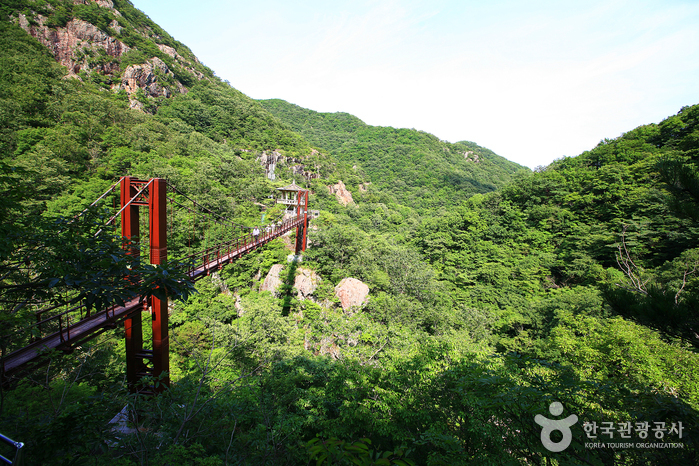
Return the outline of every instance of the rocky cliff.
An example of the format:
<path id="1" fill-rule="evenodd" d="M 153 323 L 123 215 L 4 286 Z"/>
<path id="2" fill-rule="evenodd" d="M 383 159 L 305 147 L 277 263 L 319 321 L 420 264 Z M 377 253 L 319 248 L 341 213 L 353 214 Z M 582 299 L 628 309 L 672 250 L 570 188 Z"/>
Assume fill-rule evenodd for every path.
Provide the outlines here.
<path id="1" fill-rule="evenodd" d="M 35 9 L 19 12 L 13 19 L 19 26 L 47 47 L 59 63 L 65 66 L 69 77 L 94 80 L 115 91 L 123 90 L 127 93 L 132 108 L 144 109 L 144 98 L 167 98 L 176 93 L 187 93 L 186 83 L 205 79 L 204 68 L 188 49 L 175 41 L 131 5 L 127 3 L 123 6 L 128 9 L 128 16 L 116 9 L 112 0 L 67 0 L 63 2 L 37 3 Z M 173 45 L 181 46 L 180 52 Z"/>
<path id="2" fill-rule="evenodd" d="M 317 151 L 313 150 L 305 159 L 301 159 L 292 157 L 288 157 L 277 151 L 264 151 L 256 158 L 265 170 L 266 177 L 271 180 L 275 180 L 277 176 L 275 172 L 278 166 L 286 166 L 294 177 L 303 178 L 309 181 L 313 179 L 321 178 L 320 171 L 318 166 L 312 162 L 321 154 Z"/>
<path id="3" fill-rule="evenodd" d="M 112 74 L 119 70 L 118 60 L 104 60 L 99 64 L 88 59 L 95 54 L 103 54 L 110 58 L 117 59 L 130 50 L 130 47 L 116 38 L 110 36 L 93 25 L 80 19 L 72 19 L 63 27 L 48 27 L 46 17 L 37 13 L 31 20 L 25 14 L 19 13 L 18 18 L 18 23 L 24 30 L 44 44 L 53 54 L 57 61 L 66 67 L 69 75 L 75 77 L 82 71 L 97 71 L 107 74 Z M 115 19 L 110 27 L 121 29 Z"/>

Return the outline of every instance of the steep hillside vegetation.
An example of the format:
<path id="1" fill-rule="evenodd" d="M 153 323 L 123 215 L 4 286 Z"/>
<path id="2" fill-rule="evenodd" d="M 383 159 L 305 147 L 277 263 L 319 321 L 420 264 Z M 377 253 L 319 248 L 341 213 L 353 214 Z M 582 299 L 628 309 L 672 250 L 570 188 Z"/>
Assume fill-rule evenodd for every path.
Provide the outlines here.
<path id="1" fill-rule="evenodd" d="M 121 175 L 164 176 L 192 194 L 201 195 L 203 203 L 227 205 L 228 213 L 244 217 L 254 198 L 266 197 L 273 185 L 265 183 L 258 159 L 267 151 L 279 151 L 287 156 L 290 166 L 303 172 L 303 164 L 312 159 L 316 176 L 326 175 L 333 162 L 315 152 L 305 140 L 285 127 L 255 102 L 216 78 L 211 71 L 201 66 L 186 48 L 173 40 L 128 2 L 117 2 L 113 8 L 111 1 L 75 5 L 72 1 L 18 2 L 14 10 L 11 5 L 2 6 L 7 17 L 0 23 L 2 30 L 0 106 L 2 160 L 10 166 L 22 167 L 28 171 L 26 177 L 37 194 L 31 196 L 34 201 L 49 201 L 49 211 L 66 213 L 65 208 L 77 210 Z M 154 59 L 167 64 L 162 73 L 148 66 Z M 101 67 L 90 61 L 92 55 L 103 57 L 110 65 Z M 233 197 L 234 203 L 220 202 L 223 195 Z M 114 43 L 124 40 L 125 46 L 113 47 Z M 54 59 L 72 67 L 63 69 Z M 169 68 L 182 70 L 180 74 L 172 74 Z M 130 69 L 138 79 L 127 78 Z M 31 37 L 28 32 L 40 39 L 44 46 Z M 93 19 L 101 29 L 86 20 Z"/>
<path id="2" fill-rule="evenodd" d="M 397 202 L 414 207 L 421 211 L 432 210 L 457 204 L 474 194 L 492 191 L 507 182 L 516 171 L 525 168 L 496 155 L 490 151 L 471 142 L 447 143 L 430 134 L 412 129 L 397 129 L 389 127 L 373 127 L 346 113 L 320 113 L 297 106 L 280 99 L 261 101 L 262 106 L 287 124 L 314 145 L 331 153 L 340 160 L 353 165 L 360 176 L 351 177 L 346 181 L 355 193 L 363 177 L 372 183 L 369 192 L 390 194 Z"/>
<path id="3" fill-rule="evenodd" d="M 596 148 L 577 157 L 558 160 L 541 172 L 518 180 L 497 193 L 473 198 L 449 215 L 431 220 L 424 225 L 418 243 L 429 260 L 453 285 L 452 292 L 473 305 L 494 310 L 520 322 L 518 331 L 511 327 L 513 334 L 530 334 L 542 331 L 539 309 L 522 313 L 523 303 L 540 293 L 593 287 L 602 292 L 614 311 L 668 331 L 670 335 L 686 337 L 687 343 L 698 347 L 696 312 L 691 311 L 696 302 L 699 228 L 696 219 L 684 214 L 695 211 L 697 204 L 696 143 L 698 106 L 684 108 L 679 114 L 656 125 L 642 126 L 616 139 L 602 141 Z"/>
<path id="4" fill-rule="evenodd" d="M 479 436 L 478 413 L 491 413 L 509 427 L 495 428 L 504 448 L 517 448 L 514 458 L 538 461 L 534 445 L 516 442 L 514 431 L 538 435 L 530 427 L 534 414 L 546 411 L 547 400 L 558 399 L 582 420 L 590 422 L 663 422 L 696 426 L 699 392 L 695 371 L 698 367 L 699 235 L 696 212 L 699 206 L 697 142 L 699 105 L 687 107 L 659 124 L 644 125 L 615 139 L 607 140 L 580 156 L 559 160 L 534 174 L 522 174 L 499 191 L 473 197 L 445 214 L 425 220 L 409 240 L 431 266 L 413 266 L 413 256 L 398 260 L 405 282 L 389 280 L 383 290 L 409 283 L 400 293 L 384 295 L 376 282 L 377 296 L 365 311 L 391 328 L 410 328 L 412 332 L 424 331 L 453 351 L 465 351 L 445 365 L 436 379 L 461 396 L 450 418 L 465 423 L 448 429 L 428 429 L 423 439 L 439 432 L 458 444 L 456 450 L 470 459 L 434 455 L 449 464 L 478 464 L 487 445 Z M 361 258 L 386 246 L 338 225 L 316 235 L 317 246 L 309 254 L 326 274 L 343 269 L 370 281 L 392 262 L 391 253 L 381 252 L 371 262 Z M 597 449 L 594 464 L 639 464 L 696 460 L 695 441 L 684 438 L 686 451 Z M 593 453 L 577 441 L 563 456 L 574 464 Z M 472 344 L 478 342 L 489 356 L 474 365 L 462 366 L 464 355 L 479 352 Z M 590 442 L 592 438 L 578 427 L 574 439 Z M 421 386 L 432 397 L 444 402 L 439 390 Z M 418 366 L 424 371 L 434 363 L 434 353 Z M 448 448 L 436 441 L 430 445 L 445 454 Z M 448 350 L 441 357 L 455 357 Z"/>

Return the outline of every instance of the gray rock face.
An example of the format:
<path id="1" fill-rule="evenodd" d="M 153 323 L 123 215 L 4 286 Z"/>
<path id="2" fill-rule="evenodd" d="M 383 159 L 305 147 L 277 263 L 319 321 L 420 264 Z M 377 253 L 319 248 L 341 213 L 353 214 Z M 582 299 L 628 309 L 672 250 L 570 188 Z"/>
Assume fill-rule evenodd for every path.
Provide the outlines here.
<path id="1" fill-rule="evenodd" d="M 320 277 L 313 271 L 308 269 L 298 268 L 294 283 L 294 288 L 298 289 L 297 297 L 299 300 L 312 299 L 312 295 L 320 283 Z M 268 273 L 260 289 L 262 291 L 269 291 L 276 296 L 278 296 L 278 290 L 282 284 L 282 280 L 286 278 L 282 274 L 284 266 L 280 264 L 274 264 Z"/>
<path id="2" fill-rule="evenodd" d="M 282 264 L 274 264 L 271 268 L 266 277 L 260 290 L 261 291 L 269 291 L 276 296 L 278 290 L 282 283 L 280 276 L 283 266 Z"/>
<path id="3" fill-rule="evenodd" d="M 276 178 L 275 170 L 278 162 L 284 163 L 286 159 L 281 153 L 277 151 L 273 151 L 270 153 L 263 151 L 261 155 L 258 158 L 260 164 L 264 167 L 265 171 L 266 177 L 271 180 L 275 180 Z"/>
<path id="4" fill-rule="evenodd" d="M 358 279 L 352 278 L 344 278 L 335 288 L 335 295 L 337 296 L 341 303 L 343 310 L 348 310 L 353 307 L 360 307 L 367 302 L 369 291 L 369 287 Z"/>
<path id="5" fill-rule="evenodd" d="M 295 278 L 294 286 L 298 291 L 297 297 L 299 300 L 312 299 L 312 295 L 317 288 L 320 282 L 320 277 L 312 270 L 299 268 L 297 272 L 297 276 Z"/>
<path id="6" fill-rule="evenodd" d="M 319 168 L 307 166 L 307 162 L 306 157 L 299 158 L 289 157 L 284 155 L 278 151 L 274 151 L 268 152 L 264 151 L 256 158 L 265 170 L 266 177 L 271 180 L 276 180 L 275 170 L 278 165 L 286 166 L 291 171 L 293 175 L 308 180 L 320 178 Z M 313 148 L 309 156 L 315 156 L 320 153 Z"/>

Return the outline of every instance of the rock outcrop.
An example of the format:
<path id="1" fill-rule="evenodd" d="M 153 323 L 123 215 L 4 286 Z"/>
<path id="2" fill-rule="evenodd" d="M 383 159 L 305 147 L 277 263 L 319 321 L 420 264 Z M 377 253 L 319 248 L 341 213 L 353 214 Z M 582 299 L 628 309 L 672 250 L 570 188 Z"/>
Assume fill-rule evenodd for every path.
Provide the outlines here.
<path id="1" fill-rule="evenodd" d="M 142 108 L 144 104 L 132 97 L 139 89 L 143 90 L 146 96 L 155 97 L 171 97 L 171 91 L 163 85 L 162 80 L 169 78 L 174 78 L 174 75 L 163 61 L 156 57 L 154 57 L 143 64 L 128 66 L 122 76 L 120 88 L 126 91 L 130 98 L 130 106 L 133 108 Z M 181 93 L 186 93 L 187 91 L 179 81 L 172 79 Z"/>
<path id="2" fill-rule="evenodd" d="M 203 74 L 192 67 L 192 63 L 182 56 L 173 48 L 164 44 L 157 44 L 158 47 L 162 52 L 175 59 L 183 66 L 185 70 L 194 75 L 200 80 L 206 79 L 205 78 L 204 74 Z M 194 62 L 199 63 L 199 60 L 195 57 L 193 57 Z"/>
<path id="3" fill-rule="evenodd" d="M 361 307 L 368 301 L 369 287 L 360 280 L 353 278 L 344 278 L 335 288 L 335 294 L 340 301 L 343 310 L 348 310 L 354 307 Z"/>
<path id="4" fill-rule="evenodd" d="M 111 74 L 119 69 L 118 61 L 110 61 L 100 60 L 91 64 L 90 57 L 101 49 L 110 57 L 117 58 L 131 49 L 119 40 L 110 36 L 90 23 L 76 18 L 69 21 L 66 26 L 53 29 L 45 25 L 46 18 L 40 15 L 35 18 L 37 24 L 30 24 L 25 15 L 19 13 L 19 26 L 42 43 L 51 51 L 57 61 L 67 68 L 69 75 L 75 76 L 81 71 L 89 71 L 93 70 L 107 74 Z"/>
<path id="5" fill-rule="evenodd" d="M 225 281 L 221 278 L 220 273 L 216 272 L 212 272 L 210 276 L 212 284 L 219 289 L 220 293 L 231 297 L 231 293 Z"/>
<path id="6" fill-rule="evenodd" d="M 183 60 L 183 57 L 182 57 L 177 53 L 175 49 L 171 47 L 164 44 L 158 44 L 158 48 L 169 56 L 178 60 Z"/>
<path id="7" fill-rule="evenodd" d="M 115 18 L 104 31 L 91 23 L 79 18 L 73 18 L 63 26 L 55 27 L 42 13 L 29 16 L 19 12 L 15 20 L 19 26 L 47 47 L 58 62 L 66 67 L 70 77 L 78 77 L 82 72 L 103 74 L 111 77 L 111 87 L 115 90 L 123 89 L 128 93 L 131 107 L 143 109 L 144 104 L 137 99 L 135 94 L 139 89 L 143 90 L 146 97 L 170 97 L 174 92 L 186 93 L 187 89 L 160 58 L 153 56 L 141 64 L 133 64 L 124 69 L 120 63 L 121 57 L 132 49 L 120 39 L 123 28 Z M 200 80 L 207 78 L 195 68 L 196 57 L 188 59 L 179 54 L 173 47 L 158 43 L 161 39 L 147 26 L 133 30 L 134 32 L 152 40 L 162 53 L 176 60 L 177 65 Z M 75 5 L 87 5 L 93 3 L 102 8 L 110 10 L 113 17 L 122 18 L 121 13 L 114 8 L 113 0 L 72 0 Z M 160 54 L 163 59 L 168 58 Z"/>
<path id="8" fill-rule="evenodd" d="M 284 266 L 281 264 L 274 264 L 271 268 L 266 277 L 259 291 L 269 291 L 273 294 L 276 295 L 277 292 L 282 283 L 280 276 L 282 270 Z"/>
<path id="9" fill-rule="evenodd" d="M 275 180 L 276 176 L 275 172 L 277 165 L 282 165 L 287 166 L 294 176 L 301 177 L 309 181 L 313 179 L 321 178 L 317 167 L 308 167 L 306 161 L 298 158 L 288 157 L 277 151 L 268 152 L 264 151 L 256 158 L 265 170 L 265 174 L 268 179 Z M 319 152 L 313 149 L 308 157 L 318 156 Z"/>
<path id="10" fill-rule="evenodd" d="M 315 291 L 320 283 L 320 277 L 313 271 L 308 269 L 298 268 L 294 283 L 294 286 L 298 291 L 297 297 L 299 300 L 312 299 L 312 295 Z"/>
<path id="11" fill-rule="evenodd" d="M 335 194 L 339 203 L 344 206 L 354 203 L 352 195 L 346 188 L 343 182 L 340 180 L 334 185 L 327 186 L 331 194 Z"/>
<path id="12" fill-rule="evenodd" d="M 479 154 L 478 154 L 473 151 L 467 151 L 463 153 L 465 160 L 470 162 L 479 163 L 480 159 Z"/>
<path id="13" fill-rule="evenodd" d="M 319 276 L 313 271 L 308 269 L 298 268 L 293 287 L 297 290 L 297 299 L 302 300 L 313 300 L 312 295 L 317 288 L 321 280 Z M 278 296 L 278 291 L 282 284 L 282 273 L 284 266 L 280 264 L 276 264 L 271 267 L 260 289 L 262 291 L 269 291 L 276 296 Z"/>
<path id="14" fill-rule="evenodd" d="M 276 176 L 275 172 L 277 164 L 281 162 L 283 163 L 286 159 L 281 153 L 277 151 L 273 151 L 270 153 L 263 151 L 261 155 L 258 158 L 259 163 L 261 164 L 265 171 L 266 177 L 270 180 L 275 180 Z"/>

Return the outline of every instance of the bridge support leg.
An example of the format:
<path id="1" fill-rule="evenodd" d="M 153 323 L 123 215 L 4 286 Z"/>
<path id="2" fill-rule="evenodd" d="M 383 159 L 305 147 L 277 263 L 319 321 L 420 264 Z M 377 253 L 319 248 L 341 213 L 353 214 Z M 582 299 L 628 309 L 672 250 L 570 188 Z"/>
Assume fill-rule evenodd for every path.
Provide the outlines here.
<path id="1" fill-rule="evenodd" d="M 169 355 L 168 320 L 168 296 L 158 298 L 153 296 L 151 300 L 152 333 L 153 335 L 152 350 L 143 350 L 143 328 L 142 315 L 140 309 L 125 320 L 125 337 L 127 372 L 127 382 L 131 391 L 135 392 L 146 387 L 139 387 L 139 380 L 145 375 L 152 375 L 160 380 L 160 384 L 153 389 L 159 393 L 169 386 Z M 167 205 L 166 201 L 167 189 L 166 181 L 162 179 L 152 179 L 149 188 L 148 204 L 149 216 L 150 263 L 156 265 L 166 264 L 167 259 Z M 139 205 L 146 205 L 140 200 L 133 199 L 139 191 L 137 185 L 143 186 L 144 182 L 130 177 L 124 177 L 121 182 L 122 228 L 122 235 L 128 243 L 129 254 L 138 255 L 139 223 Z M 147 367 L 145 360 L 151 360 L 153 365 L 152 369 Z M 132 281 L 136 277 L 126 277 Z"/>
<path id="2" fill-rule="evenodd" d="M 166 201 L 167 187 L 165 179 L 152 179 L 153 183 L 150 188 L 149 204 L 150 214 L 150 260 L 151 264 L 159 265 L 167 263 L 167 205 Z M 169 345 L 168 322 L 168 300 L 166 296 L 164 299 L 153 296 L 152 301 L 153 360 L 153 374 L 156 378 L 169 373 Z M 169 386 L 169 375 L 160 380 L 160 385 L 156 388 L 156 392 L 160 392 Z"/>
<path id="3" fill-rule="evenodd" d="M 297 216 L 303 216 L 303 224 L 297 227 L 296 236 L 295 254 L 300 255 L 306 248 L 307 239 L 308 213 L 308 191 L 299 191 L 297 201 Z"/>
<path id="4" fill-rule="evenodd" d="M 136 392 L 140 373 L 144 368 L 144 361 L 136 355 L 143 352 L 142 316 L 140 310 L 124 321 L 125 335 L 125 340 L 127 383 L 131 392 Z M 130 255 L 139 257 L 139 206 L 132 203 L 122 211 L 121 224 L 122 236 L 126 242 L 125 246 Z M 138 188 L 132 183 L 133 177 L 124 177 L 121 181 L 121 206 L 126 206 L 138 192 Z M 137 277 L 127 277 L 126 280 L 135 280 Z"/>
<path id="5" fill-rule="evenodd" d="M 144 360 L 137 355 L 143 353 L 143 339 L 142 320 L 141 309 L 124 321 L 125 333 L 126 366 L 127 376 L 127 383 L 131 392 L 134 393 L 138 390 L 138 382 L 140 378 L 139 373 L 143 372 L 145 368 Z"/>

